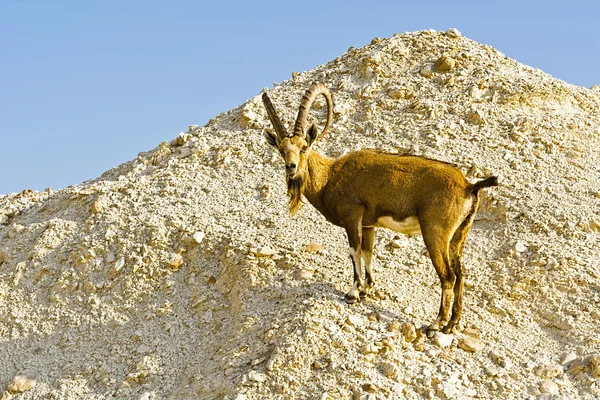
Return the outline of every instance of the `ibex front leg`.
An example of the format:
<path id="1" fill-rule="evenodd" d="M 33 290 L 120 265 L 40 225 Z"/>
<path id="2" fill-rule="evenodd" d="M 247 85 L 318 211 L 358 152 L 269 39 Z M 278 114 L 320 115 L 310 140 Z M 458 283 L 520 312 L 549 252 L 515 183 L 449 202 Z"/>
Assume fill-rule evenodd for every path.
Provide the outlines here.
<path id="1" fill-rule="evenodd" d="M 350 257 L 353 263 L 354 275 L 354 282 L 353 287 L 345 296 L 345 301 L 350 304 L 354 303 L 360 300 L 360 294 L 364 289 L 364 283 L 362 278 L 361 257 L 361 244 L 362 240 L 361 223 L 359 222 L 346 228 L 350 249 Z"/>
<path id="2" fill-rule="evenodd" d="M 360 290 L 360 298 L 367 296 L 370 292 L 375 283 L 374 277 L 372 269 L 372 259 L 374 239 L 374 234 L 375 228 L 371 227 L 362 229 L 362 244 L 361 242 L 362 260 L 364 261 L 365 269 L 366 281 L 364 286 L 362 290 Z"/>

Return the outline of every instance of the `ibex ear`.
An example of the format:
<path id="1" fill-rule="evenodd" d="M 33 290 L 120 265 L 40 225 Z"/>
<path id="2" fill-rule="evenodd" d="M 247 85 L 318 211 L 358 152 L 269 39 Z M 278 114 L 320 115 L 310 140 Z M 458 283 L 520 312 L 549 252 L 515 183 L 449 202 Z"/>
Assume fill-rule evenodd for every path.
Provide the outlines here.
<path id="1" fill-rule="evenodd" d="M 279 141 L 279 136 L 269 131 L 264 130 L 264 135 L 266 139 L 268 144 L 269 144 L 275 148 L 278 148 L 280 140 Z"/>
<path id="2" fill-rule="evenodd" d="M 315 124 L 312 124 L 308 130 L 306 137 L 309 147 L 310 146 L 313 144 L 316 139 L 318 135 L 318 133 L 317 128 Z"/>

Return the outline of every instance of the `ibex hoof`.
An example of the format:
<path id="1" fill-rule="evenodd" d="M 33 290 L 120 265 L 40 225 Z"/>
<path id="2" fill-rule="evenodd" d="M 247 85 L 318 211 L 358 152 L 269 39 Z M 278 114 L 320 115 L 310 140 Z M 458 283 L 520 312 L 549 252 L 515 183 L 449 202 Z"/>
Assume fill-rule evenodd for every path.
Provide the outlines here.
<path id="1" fill-rule="evenodd" d="M 443 329 L 442 327 L 442 332 L 446 334 L 452 333 L 452 332 L 454 328 L 458 323 L 458 321 L 452 320 L 448 322 L 448 323 Z"/>
<path id="2" fill-rule="evenodd" d="M 370 286 L 365 286 L 364 288 L 360 290 L 359 294 L 360 298 L 363 298 L 369 295 L 371 291 L 372 287 Z"/>
<path id="3" fill-rule="evenodd" d="M 434 322 L 434 323 L 428 326 L 427 329 L 426 333 L 428 338 L 430 338 L 430 339 L 434 337 L 435 333 L 440 331 L 440 327 L 439 324 Z"/>
<path id="4" fill-rule="evenodd" d="M 360 301 L 360 294 L 358 290 L 356 289 L 352 289 L 346 294 L 344 299 L 347 304 L 353 304 L 359 301 Z"/>

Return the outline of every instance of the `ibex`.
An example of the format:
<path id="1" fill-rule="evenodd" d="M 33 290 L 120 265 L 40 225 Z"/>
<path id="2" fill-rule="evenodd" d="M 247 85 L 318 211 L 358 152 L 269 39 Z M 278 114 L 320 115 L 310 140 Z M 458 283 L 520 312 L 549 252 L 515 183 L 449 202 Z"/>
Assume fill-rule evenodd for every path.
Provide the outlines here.
<path id="1" fill-rule="evenodd" d="M 372 254 L 375 227 L 383 227 L 407 234 L 422 234 L 427 250 L 441 282 L 442 294 L 438 317 L 428 329 L 449 332 L 461 319 L 464 275 L 461 259 L 466 237 L 478 208 L 478 193 L 481 188 L 497 185 L 497 178 L 492 176 L 473 184 L 468 181 L 459 169 L 447 163 L 419 156 L 394 154 L 373 150 L 352 151 L 336 159 L 327 157 L 313 150 L 312 146 L 318 137 L 322 137 L 329 128 L 332 115 L 332 97 L 327 87 L 321 83 L 314 83 L 303 96 L 292 135 L 288 134 L 267 94 L 263 94 L 262 99 L 276 134 L 265 131 L 266 141 L 278 150 L 284 159 L 288 190 L 290 214 L 295 214 L 301 205 L 302 195 L 330 222 L 345 229 L 350 247 L 350 255 L 354 269 L 354 285 L 345 296 L 346 303 L 355 303 L 368 294 L 375 283 L 372 268 Z M 304 133 L 308 113 L 314 101 L 319 95 L 323 95 L 327 103 L 327 120 L 320 136 L 315 123 Z M 363 281 L 360 258 L 364 261 L 366 273 Z"/>

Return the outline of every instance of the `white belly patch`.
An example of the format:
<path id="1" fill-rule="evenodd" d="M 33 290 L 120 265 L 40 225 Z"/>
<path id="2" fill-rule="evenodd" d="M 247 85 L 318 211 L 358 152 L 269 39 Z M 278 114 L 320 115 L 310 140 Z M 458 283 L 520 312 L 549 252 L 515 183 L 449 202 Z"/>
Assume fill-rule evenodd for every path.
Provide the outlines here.
<path id="1" fill-rule="evenodd" d="M 401 221 L 396 221 L 391 217 L 387 216 L 385 217 L 380 217 L 377 221 L 375 226 L 379 227 L 383 227 L 402 233 L 409 235 L 420 235 L 421 231 L 419 221 L 417 217 L 413 216 L 405 219 Z"/>

